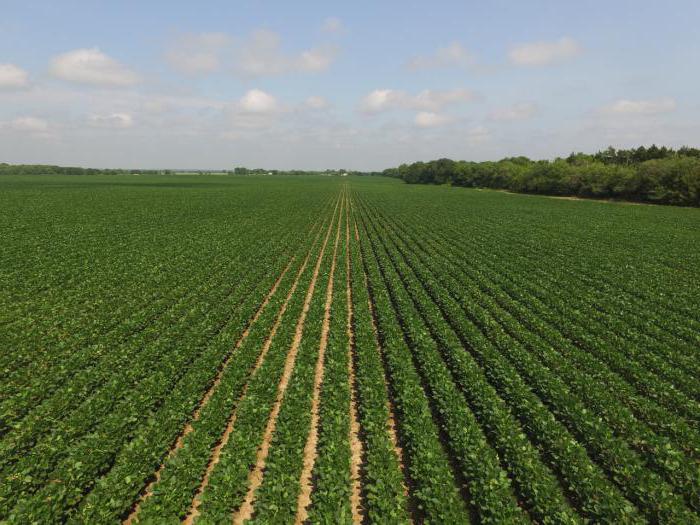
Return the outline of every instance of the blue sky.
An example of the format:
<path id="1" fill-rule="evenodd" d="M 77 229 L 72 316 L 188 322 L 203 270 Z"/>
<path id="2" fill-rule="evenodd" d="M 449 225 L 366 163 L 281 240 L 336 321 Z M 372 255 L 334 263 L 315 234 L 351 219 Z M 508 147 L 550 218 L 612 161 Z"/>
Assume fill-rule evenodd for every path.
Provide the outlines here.
<path id="1" fill-rule="evenodd" d="M 654 143 L 700 145 L 700 31 L 700 1 L 601 1 L 324 2 L 24 1 L 4 0 L 0 20 L 0 162 L 51 163 L 103 167 L 171 167 L 228 168 L 232 167 L 381 169 L 401 163 L 443 157 L 485 161 L 515 154 L 547 159 L 576 150 L 591 151 L 611 145 L 619 147 Z"/>

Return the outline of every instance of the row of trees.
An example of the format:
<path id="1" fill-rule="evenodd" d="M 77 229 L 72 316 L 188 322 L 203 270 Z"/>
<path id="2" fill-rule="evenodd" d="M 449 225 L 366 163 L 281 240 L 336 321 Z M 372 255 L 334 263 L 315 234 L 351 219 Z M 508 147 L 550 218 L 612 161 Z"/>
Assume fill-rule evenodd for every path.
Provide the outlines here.
<path id="1" fill-rule="evenodd" d="M 334 176 L 346 176 L 350 175 L 357 176 L 363 176 L 368 175 L 381 176 L 382 172 L 364 172 L 341 169 L 327 169 L 322 171 L 316 170 L 283 170 L 256 168 L 236 167 L 231 173 L 237 175 L 311 175 Z"/>
<path id="2" fill-rule="evenodd" d="M 195 174 L 206 174 L 247 175 L 318 175 L 335 176 L 358 175 L 381 175 L 381 172 L 359 172 L 340 169 L 320 171 L 302 170 L 283 170 L 256 168 L 236 167 L 232 170 L 162 170 L 122 169 L 103 169 L 72 167 L 65 167 L 50 165 L 19 165 L 0 163 L 0 175 L 120 175 L 133 174 L 150 175 Z"/>
<path id="3" fill-rule="evenodd" d="M 172 170 L 142 170 L 136 169 L 132 170 L 118 169 L 103 169 L 72 167 L 65 167 L 49 165 L 16 165 L 0 163 L 0 175 L 112 175 L 135 174 L 149 175 L 164 174 L 172 174 Z"/>
<path id="4" fill-rule="evenodd" d="M 700 158 L 700 149 L 683 146 L 677 150 L 663 146 L 659 147 L 654 144 L 649 147 L 641 146 L 635 149 L 617 149 L 610 147 L 593 155 L 588 155 L 581 153 L 573 153 L 566 159 L 571 163 L 575 163 L 588 160 L 594 160 L 608 164 L 627 165 L 640 163 L 650 160 L 654 160 L 678 157 L 678 156 Z"/>
<path id="5" fill-rule="evenodd" d="M 472 162 L 443 159 L 427 162 L 418 162 L 384 170 L 383 175 L 397 177 L 409 183 L 448 184 L 459 186 L 501 189 L 518 192 L 565 196 L 614 199 L 692 206 L 700 206 L 700 150 L 693 148 L 676 149 L 653 147 L 627 150 L 617 150 L 611 148 L 593 155 L 574 153 L 564 159 L 534 161 L 524 157 L 512 157 L 493 162 Z"/>

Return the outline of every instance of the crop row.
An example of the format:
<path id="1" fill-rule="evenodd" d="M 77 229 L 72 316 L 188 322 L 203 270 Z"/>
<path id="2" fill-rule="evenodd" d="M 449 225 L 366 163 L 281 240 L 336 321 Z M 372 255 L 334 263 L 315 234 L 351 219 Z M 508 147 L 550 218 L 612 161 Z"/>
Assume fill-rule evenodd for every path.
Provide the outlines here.
<path id="1" fill-rule="evenodd" d="M 349 256 L 349 209 L 349 200 L 346 192 L 343 198 L 343 207 L 334 251 L 335 265 L 332 269 L 329 283 L 332 287 L 330 302 L 327 302 L 324 321 L 329 324 L 323 365 L 324 371 L 320 389 L 318 417 L 318 437 L 311 480 L 314 484 L 307 515 L 312 523 L 351 523 L 353 518 L 351 506 L 352 482 L 351 477 L 350 418 L 351 388 L 348 361 L 349 336 L 348 327 L 348 270 L 345 263 Z"/>
<path id="2" fill-rule="evenodd" d="M 492 309 L 504 328 L 535 352 L 540 354 L 544 363 L 556 370 L 565 370 L 565 379 L 573 387 L 579 387 L 580 395 L 590 398 L 592 403 L 600 407 L 599 413 L 605 417 L 606 408 L 618 411 L 615 416 L 607 417 L 618 431 L 628 434 L 631 445 L 650 448 L 654 451 L 652 460 L 661 460 L 661 470 L 679 462 L 680 452 L 674 446 L 697 458 L 699 441 L 697 433 L 671 413 L 635 392 L 629 383 L 606 367 L 605 363 L 584 351 L 565 337 L 557 328 L 562 325 L 561 318 L 554 317 L 539 298 L 526 292 L 527 280 L 519 287 L 520 279 L 511 272 L 509 280 L 504 279 L 500 270 L 486 271 L 489 265 L 483 265 L 481 271 L 463 263 L 450 247 L 425 238 L 419 239 L 404 227 L 401 234 L 412 238 L 414 248 L 421 248 L 416 253 L 421 254 L 424 261 L 442 256 L 454 271 L 449 274 L 443 273 L 438 276 L 449 290 L 455 288 L 458 276 L 464 277 L 464 282 L 473 282 L 478 289 L 474 294 L 474 298 Z M 655 435 L 641 423 L 634 420 L 635 416 L 654 427 L 661 435 L 670 434 L 673 445 Z M 600 381 L 606 388 L 592 391 L 586 386 L 589 381 Z M 553 349 L 548 351 L 547 345 L 553 345 Z M 621 392 L 626 393 L 623 398 L 618 397 Z M 554 353 L 555 347 L 560 355 Z"/>
<path id="3" fill-rule="evenodd" d="M 215 318 L 200 311 L 197 315 L 188 315 L 178 320 L 178 326 L 188 326 L 189 330 L 178 335 L 178 349 L 173 349 L 168 341 L 156 340 L 136 363 L 127 361 L 121 375 L 110 380 L 107 388 L 103 389 L 61 426 L 52 429 L 45 446 L 38 444 L 14 467 L 28 474 L 29 486 L 12 487 L 14 496 L 32 493 L 32 488 L 43 486 L 36 494 L 20 505 L 15 514 L 20 521 L 24 507 L 33 516 L 42 517 L 42 502 L 51 501 L 50 512 L 64 512 L 76 505 L 84 494 L 85 488 L 93 484 L 97 475 L 110 467 L 113 458 L 137 429 L 160 411 L 164 403 L 171 399 L 172 391 L 184 388 L 190 395 L 190 405 L 207 382 L 211 373 L 230 345 L 221 334 L 229 325 L 242 328 L 265 285 L 269 286 L 271 277 L 252 273 L 250 277 L 256 288 L 241 305 L 231 313 L 227 312 L 228 300 L 221 301 Z M 215 301 L 221 297 L 211 290 L 208 297 Z M 62 480 L 42 486 L 47 479 Z M 157 371 L 152 373 L 154 363 L 158 363 Z M 55 493 L 49 500 L 46 493 Z M 199 370 L 205 370 L 209 373 L 201 374 Z M 200 381 L 194 381 L 193 373 Z"/>
<path id="4" fill-rule="evenodd" d="M 553 350 L 548 350 L 545 343 L 519 325 L 517 321 L 506 312 L 497 308 L 491 296 L 498 296 L 497 290 L 492 288 L 490 296 L 479 290 L 470 295 L 470 307 L 476 303 L 492 303 L 492 310 L 507 333 L 521 343 L 533 354 L 538 356 L 548 371 L 553 371 L 564 380 L 570 389 L 578 395 L 580 400 L 585 401 L 588 409 L 601 416 L 621 438 L 625 439 L 631 446 L 639 449 L 648 463 L 661 472 L 675 485 L 675 491 L 685 495 L 689 501 L 695 500 L 697 506 L 697 475 L 690 466 L 682 462 L 683 453 L 676 449 L 666 440 L 660 438 L 639 422 L 626 410 L 618 406 L 618 400 L 612 395 L 606 395 L 603 390 L 590 390 L 590 379 L 570 365 L 571 358 L 565 358 Z M 623 441 L 619 440 L 615 450 L 620 462 L 624 462 L 627 469 L 633 469 L 635 464 L 640 465 L 629 452 L 625 453 L 626 447 Z M 454 291 L 460 287 L 464 289 L 469 280 L 463 280 L 458 283 L 451 275 L 438 275 L 445 283 L 445 289 Z M 678 506 L 678 501 L 674 499 L 668 487 L 664 497 Z M 656 492 L 663 490 L 664 484 L 657 483 L 655 490 L 650 489 L 654 485 L 650 483 L 649 491 Z M 520 362 L 527 358 L 521 354 L 516 354 L 515 358 Z M 508 348 L 508 354 L 513 354 L 515 347 L 512 342 Z M 643 480 L 645 474 L 638 474 L 637 485 Z M 524 318 L 529 316 L 528 310 L 522 310 L 521 314 Z M 420 277 L 424 282 L 430 278 L 421 273 Z M 579 437 L 584 442 L 588 442 L 588 435 Z M 449 251 L 449 247 L 444 247 L 443 253 Z M 609 448 L 613 449 L 612 442 L 608 442 Z M 407 252 L 403 252 L 408 257 L 412 256 Z"/>
<path id="5" fill-rule="evenodd" d="M 647 411 L 647 422 L 662 426 L 662 431 L 673 430 L 679 426 L 685 428 L 679 440 L 687 447 L 689 438 L 694 434 L 689 427 L 672 412 L 665 412 L 657 406 L 656 399 L 672 409 L 677 406 L 674 401 L 694 412 L 693 403 L 679 393 L 674 393 L 675 385 L 660 381 L 647 369 L 630 359 L 627 345 L 613 346 L 600 339 L 600 331 L 591 331 L 597 325 L 588 319 L 581 319 L 580 314 L 567 308 L 570 302 L 557 286 L 550 286 L 546 280 L 540 278 L 535 285 L 528 277 L 521 275 L 522 271 L 515 271 L 517 264 L 506 275 L 503 271 L 503 262 L 490 262 L 493 256 L 479 250 L 477 246 L 472 245 L 469 252 L 477 252 L 479 259 L 479 266 L 464 261 L 464 250 L 444 250 L 446 246 L 460 245 L 459 240 L 453 241 L 436 234 L 432 239 L 424 236 L 417 246 L 439 242 L 438 250 L 454 265 L 472 279 L 481 290 L 476 296 L 487 296 L 500 287 L 505 293 L 496 293 L 493 298 L 502 305 L 507 304 L 507 308 L 523 310 L 517 301 L 525 301 L 529 312 L 537 312 L 536 319 L 531 315 L 520 316 L 528 325 L 528 330 L 539 331 L 545 321 L 549 324 L 548 337 L 557 332 L 560 334 L 555 344 L 560 350 L 567 340 L 569 348 L 582 346 L 587 352 L 576 351 L 577 355 L 587 357 L 588 363 L 584 366 L 599 373 L 607 373 L 607 381 L 614 381 L 613 391 L 618 391 L 627 384 L 619 378 L 625 378 L 640 391 L 636 394 L 626 385 L 626 390 L 630 395 L 624 399 L 634 411 L 639 406 L 643 407 L 642 418 Z M 597 356 L 598 365 L 592 368 L 590 358 Z M 643 395 L 650 395 L 651 399 L 644 398 Z M 669 420 L 669 416 L 674 419 L 674 424 Z M 411 231 L 404 226 L 403 231 Z M 664 412 L 668 416 L 660 417 Z M 490 277 L 492 284 L 487 284 Z"/>
<path id="6" fill-rule="evenodd" d="M 270 441 L 273 437 L 288 389 L 297 384 L 299 380 L 292 381 L 297 358 L 307 360 L 311 357 L 303 349 L 304 334 L 309 334 L 305 327 L 306 320 L 317 301 L 313 300 L 317 291 L 317 281 L 323 264 L 328 264 L 327 247 L 333 224 L 332 220 L 327 227 L 322 245 L 319 249 L 312 272 L 305 276 L 302 288 L 306 293 L 296 295 L 289 311 L 291 322 L 282 323 L 280 332 L 275 338 L 267 359 L 251 383 L 239 406 L 236 422 L 227 444 L 221 451 L 219 460 L 212 473 L 208 488 L 202 493 L 200 510 L 202 519 L 214 521 L 228 519 L 246 503 L 248 510 L 257 489 L 262 481 L 262 473 L 271 448 Z M 298 476 L 290 476 L 298 487 Z M 296 491 L 289 496 L 296 501 Z M 305 434 L 302 430 L 302 448 Z"/>
<path id="7" fill-rule="evenodd" d="M 493 288 L 465 287 L 465 280 L 456 281 L 452 275 L 454 262 L 447 264 L 439 263 L 440 253 L 449 253 L 455 244 L 446 243 L 420 260 L 413 255 L 421 242 L 420 238 L 411 240 L 411 248 L 388 226 L 391 222 L 385 215 L 374 223 L 382 226 L 376 237 L 388 250 L 393 263 L 405 268 L 403 284 L 413 291 L 413 298 L 417 306 L 422 306 L 425 320 L 435 319 L 432 334 L 446 348 L 464 345 L 472 351 L 491 381 L 498 389 L 505 400 L 509 397 L 504 388 L 524 379 L 522 392 L 527 395 L 526 384 L 534 386 L 537 393 L 586 447 L 586 451 L 579 448 L 581 461 L 586 462 L 585 452 L 593 453 L 624 492 L 652 517 L 663 521 L 694 520 L 693 516 L 674 492 L 680 489 L 692 506 L 697 485 L 696 473 L 692 469 L 679 463 L 683 455 L 668 448 L 668 444 L 638 423 L 630 413 L 602 404 L 613 399 L 587 394 L 571 366 L 555 352 L 547 352 L 546 345 L 493 304 L 491 308 L 494 316 L 478 304 L 493 301 L 489 296 L 497 292 Z M 604 429 L 606 424 L 592 419 L 580 403 L 550 370 L 550 368 L 572 383 L 579 394 L 604 415 L 606 420 L 615 430 L 648 453 L 646 458 L 675 485 L 673 489 L 647 468 L 623 440 Z M 417 225 L 412 225 L 408 230 L 427 239 L 432 236 Z M 451 326 L 461 337 L 457 342 L 444 336 Z M 512 411 L 522 419 L 528 413 L 523 406 L 515 405 Z M 599 474 L 600 490 L 616 492 Z M 620 499 L 617 505 L 620 512 L 628 513 L 629 504 Z M 511 379 L 500 379 L 496 372 L 500 369 L 512 375 Z M 535 443 L 545 434 L 539 431 L 529 437 Z M 494 344 L 493 353 L 482 353 L 490 344 Z M 444 275 L 450 277 L 442 285 L 436 281 Z M 529 352 L 537 356 L 548 368 L 542 367 Z M 561 469 L 559 462 L 553 461 L 552 468 Z M 388 248 L 392 237 L 397 248 Z M 581 506 L 585 501 L 581 492 L 578 496 Z M 515 323 L 508 331 L 503 328 L 510 323 Z M 526 419 L 522 422 L 526 427 L 532 422 Z M 573 486 L 574 495 L 582 489 Z M 452 358 L 453 373 L 457 361 Z M 533 399 L 535 408 L 541 401 Z M 591 505 L 586 512 L 596 511 Z M 478 402 L 481 394 L 472 398 Z M 434 269 L 449 268 L 447 272 Z M 547 455 L 552 456 L 552 452 L 545 449 Z M 567 472 L 559 472 L 565 479 Z M 479 339 L 485 348 L 479 348 Z"/>
<path id="8" fill-rule="evenodd" d="M 95 377 L 90 367 L 81 374 L 72 373 L 71 380 L 77 384 L 94 386 L 81 391 L 62 384 L 52 399 L 59 393 L 69 403 L 69 410 L 51 409 L 45 418 L 27 415 L 39 424 L 11 430 L 2 442 L 7 448 L 7 483 L 2 484 L 4 516 L 12 522 L 39 521 L 61 521 L 82 516 L 100 517 L 97 521 L 110 521 L 126 512 L 146 479 L 159 463 L 212 380 L 212 374 L 230 351 L 260 302 L 289 260 L 291 251 L 304 243 L 305 232 L 293 226 L 281 230 L 278 236 L 257 244 L 258 255 L 247 253 L 261 262 L 244 274 L 229 262 L 227 271 L 202 268 L 192 281 L 197 286 L 187 290 L 190 303 L 182 302 L 166 317 L 149 324 L 129 346 L 131 354 L 104 351 L 92 357 L 105 372 L 104 377 Z M 21 436 L 27 451 L 23 456 L 9 439 Z"/>

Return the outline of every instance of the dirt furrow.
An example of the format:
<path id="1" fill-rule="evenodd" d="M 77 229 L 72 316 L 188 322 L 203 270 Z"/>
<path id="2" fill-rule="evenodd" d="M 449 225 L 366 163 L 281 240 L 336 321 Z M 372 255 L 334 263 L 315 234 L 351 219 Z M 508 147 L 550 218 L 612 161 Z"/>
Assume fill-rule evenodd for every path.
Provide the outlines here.
<path id="1" fill-rule="evenodd" d="M 233 520 L 234 524 L 241 524 L 248 520 L 252 517 L 255 494 L 263 479 L 265 465 L 280 409 L 292 373 L 303 334 L 306 317 L 309 311 L 322 261 L 332 229 L 332 222 L 331 220 L 316 263 L 310 284 L 306 295 L 301 313 L 296 325 L 294 338 L 286 359 L 281 379 L 278 386 L 277 395 L 265 429 L 262 442 L 258 450 L 255 465 L 248 478 L 248 490 L 244 501 L 240 508 L 234 513 Z M 339 199 L 333 213 L 335 218 Z"/>
<path id="2" fill-rule="evenodd" d="M 278 288 L 280 283 L 296 258 L 293 256 L 277 279 L 230 352 L 223 361 L 210 386 L 200 400 L 188 423 L 184 427 L 167 453 L 164 460 L 158 468 L 152 479 L 143 490 L 141 496 L 128 516 L 123 522 L 124 525 L 130 525 L 136 520 L 142 504 L 151 496 L 154 485 L 160 480 L 166 462 L 182 448 L 185 437 L 192 432 L 193 428 L 192 424 L 199 420 L 202 411 L 220 385 L 222 377 L 237 350 L 241 346 L 248 336 L 252 327 L 258 319 Z"/>
<path id="3" fill-rule="evenodd" d="M 350 465 L 351 481 L 351 501 L 352 523 L 357 524 L 362 523 L 363 519 L 361 493 L 361 465 L 363 454 L 363 445 L 360 439 L 360 426 L 357 414 L 355 368 L 354 362 L 355 341 L 353 327 L 353 310 L 351 280 L 350 241 L 350 235 L 348 205 L 345 207 L 345 236 L 346 248 L 345 259 L 346 281 L 347 321 L 348 349 L 348 374 L 350 386 L 350 420 L 349 437 L 351 457 Z M 349 196 L 346 201 L 349 205 Z"/>
<path id="4" fill-rule="evenodd" d="M 304 523 L 308 516 L 308 507 L 311 501 L 311 494 L 312 490 L 311 477 L 317 453 L 320 395 L 324 374 L 325 352 L 327 347 L 330 328 L 330 319 L 333 296 L 334 278 L 337 261 L 337 253 L 340 236 L 340 226 L 343 209 L 346 205 L 343 200 L 337 223 L 332 260 L 326 294 L 321 335 L 315 372 L 311 410 L 311 419 L 310 430 L 304 450 L 303 461 L 303 466 L 300 478 L 300 491 L 297 501 L 297 512 L 295 520 L 296 525 Z"/>
<path id="5" fill-rule="evenodd" d="M 192 525 L 199 514 L 199 508 L 201 504 L 201 496 L 208 485 L 212 473 L 219 460 L 221 452 L 227 443 L 234 428 L 237 417 L 238 402 L 228 421 L 221 438 L 213 450 L 204 475 L 192 501 L 189 511 L 183 523 Z M 312 252 L 321 231 L 320 228 L 308 251 L 302 264 L 299 269 L 283 303 L 276 317 L 273 325 L 263 345 L 260 353 L 252 370 L 248 381 L 242 390 L 238 400 L 243 399 L 247 391 L 250 381 L 256 374 L 261 365 L 262 365 L 290 301 L 297 288 L 301 277 L 308 264 Z"/>

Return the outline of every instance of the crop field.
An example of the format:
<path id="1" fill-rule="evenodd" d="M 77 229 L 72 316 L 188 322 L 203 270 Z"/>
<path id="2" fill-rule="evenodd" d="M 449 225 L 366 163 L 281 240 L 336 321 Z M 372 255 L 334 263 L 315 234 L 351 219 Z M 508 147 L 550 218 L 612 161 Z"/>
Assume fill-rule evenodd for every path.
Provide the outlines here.
<path id="1" fill-rule="evenodd" d="M 379 177 L 95 176 L 4 176 L 0 186 L 0 522 L 15 523 L 511 523 L 700 523 L 700 210 L 560 199 L 440 186 L 415 186 Z"/>

